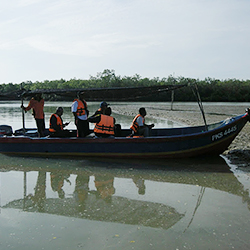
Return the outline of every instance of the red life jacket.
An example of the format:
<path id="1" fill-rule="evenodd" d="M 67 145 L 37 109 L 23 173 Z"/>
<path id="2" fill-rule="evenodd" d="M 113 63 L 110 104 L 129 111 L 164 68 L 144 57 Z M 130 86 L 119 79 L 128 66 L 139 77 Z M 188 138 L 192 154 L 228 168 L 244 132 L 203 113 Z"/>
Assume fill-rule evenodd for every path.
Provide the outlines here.
<path id="1" fill-rule="evenodd" d="M 55 116 L 57 120 L 57 125 L 59 125 L 61 129 L 62 130 L 63 130 L 63 126 L 61 118 L 56 114 L 52 114 L 50 118 L 50 124 L 49 131 L 52 132 L 56 132 L 56 130 L 52 127 L 51 120 L 52 116 Z"/>
<path id="2" fill-rule="evenodd" d="M 76 112 L 77 116 L 81 116 L 86 114 L 87 104 L 84 100 L 82 101 L 78 99 L 73 100 L 78 102 L 77 112 L 76 110 Z"/>
<path id="3" fill-rule="evenodd" d="M 96 123 L 94 130 L 95 133 L 99 133 L 104 134 L 114 135 L 114 118 L 110 116 L 100 114 L 101 118 L 100 122 Z"/>
<path id="4" fill-rule="evenodd" d="M 144 125 L 145 118 L 143 117 L 139 114 L 136 116 L 135 115 L 135 119 L 134 117 L 131 127 L 129 128 L 132 129 L 135 133 L 138 132 L 139 126 L 139 124 L 137 122 L 137 118 L 141 116 L 143 119 L 143 123 Z"/>

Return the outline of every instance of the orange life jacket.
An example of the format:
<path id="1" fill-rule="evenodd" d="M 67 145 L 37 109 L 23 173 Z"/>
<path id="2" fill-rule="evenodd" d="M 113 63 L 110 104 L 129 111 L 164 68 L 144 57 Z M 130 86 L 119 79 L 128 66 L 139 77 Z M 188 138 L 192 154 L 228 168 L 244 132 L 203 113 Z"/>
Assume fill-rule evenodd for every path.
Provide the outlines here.
<path id="1" fill-rule="evenodd" d="M 87 104 L 84 100 L 82 101 L 78 99 L 73 100 L 78 102 L 77 112 L 76 110 L 76 112 L 77 116 L 81 116 L 86 114 Z"/>
<path id="2" fill-rule="evenodd" d="M 100 122 L 96 123 L 94 130 L 95 133 L 99 133 L 104 134 L 114 135 L 114 118 L 110 116 L 100 114 L 101 118 Z"/>
<path id="3" fill-rule="evenodd" d="M 63 129 L 63 124 L 61 118 L 56 114 L 52 114 L 50 118 L 50 124 L 49 131 L 52 132 L 56 132 L 56 130 L 52 127 L 51 120 L 52 116 L 55 116 L 57 120 L 57 125 L 59 125 L 62 131 Z"/>
<path id="4" fill-rule="evenodd" d="M 101 181 L 95 181 L 95 186 L 100 195 L 102 199 L 104 199 L 111 196 L 115 193 L 115 190 L 113 185 L 114 179 L 109 179 L 111 180 Z"/>
<path id="5" fill-rule="evenodd" d="M 135 119 L 134 117 L 131 127 L 129 128 L 132 129 L 135 133 L 138 132 L 139 126 L 139 124 L 137 122 L 137 118 L 141 116 L 143 119 L 143 124 L 145 120 L 144 117 L 142 117 L 139 113 L 136 117 L 135 115 Z"/>

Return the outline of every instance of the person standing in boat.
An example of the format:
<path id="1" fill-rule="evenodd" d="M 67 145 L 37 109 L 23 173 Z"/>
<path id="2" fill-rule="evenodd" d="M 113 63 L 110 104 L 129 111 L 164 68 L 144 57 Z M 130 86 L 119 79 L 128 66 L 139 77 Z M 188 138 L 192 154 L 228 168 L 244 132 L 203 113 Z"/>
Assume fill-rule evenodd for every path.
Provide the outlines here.
<path id="1" fill-rule="evenodd" d="M 87 108 L 87 104 L 85 100 L 83 99 L 84 95 L 84 92 L 80 92 L 78 95 L 78 99 L 75 99 L 72 104 L 71 109 L 75 119 L 75 124 L 77 128 L 77 137 L 86 137 L 89 133 L 89 125 L 88 118 L 89 112 Z"/>
<path id="2" fill-rule="evenodd" d="M 44 106 L 44 100 L 41 93 L 37 93 L 30 101 L 27 107 L 24 107 L 22 104 L 21 108 L 26 112 L 31 109 L 33 109 L 33 113 L 32 115 L 34 116 L 36 123 L 39 137 L 44 137 L 45 126 L 44 117 L 44 110 L 43 112 Z"/>
<path id="3" fill-rule="evenodd" d="M 141 107 L 139 110 L 139 114 L 134 118 L 132 124 L 130 128 L 132 131 L 132 136 L 142 136 L 146 137 L 149 136 L 150 132 L 150 129 L 154 127 L 154 124 L 147 125 L 145 122 L 146 110 L 144 107 Z"/>
<path id="4" fill-rule="evenodd" d="M 111 115 L 112 111 L 110 107 L 107 107 L 104 114 L 99 114 L 93 117 L 91 117 L 87 120 L 92 123 L 96 123 L 94 128 L 94 132 L 97 137 L 107 137 L 114 136 L 115 134 L 115 117 L 114 119 Z"/>
<path id="5" fill-rule="evenodd" d="M 62 117 L 61 117 L 63 114 L 63 109 L 62 107 L 58 107 L 56 111 L 56 113 L 52 114 L 50 118 L 49 130 L 51 138 L 52 137 L 71 137 L 72 135 L 72 133 L 68 130 L 64 130 L 64 126 L 65 127 L 70 123 L 63 123 Z"/>

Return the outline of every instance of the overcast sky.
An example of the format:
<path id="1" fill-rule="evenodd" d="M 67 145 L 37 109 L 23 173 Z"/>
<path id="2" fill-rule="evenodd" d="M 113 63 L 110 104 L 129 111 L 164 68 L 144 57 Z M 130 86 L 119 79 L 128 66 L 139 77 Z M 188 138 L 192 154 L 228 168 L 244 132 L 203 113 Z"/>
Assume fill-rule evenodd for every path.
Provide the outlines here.
<path id="1" fill-rule="evenodd" d="M 23 81 L 38 81 L 75 78 L 80 79 L 87 79 L 106 69 L 113 69 L 118 76 L 132 76 L 138 73 L 142 78 L 166 77 L 170 75 L 203 79 L 207 77 L 222 79 L 234 78 L 241 79 L 249 79 L 250 69 L 250 0 L 244 0 L 7 0 L 0 0 L 0 83 L 19 83 Z"/>

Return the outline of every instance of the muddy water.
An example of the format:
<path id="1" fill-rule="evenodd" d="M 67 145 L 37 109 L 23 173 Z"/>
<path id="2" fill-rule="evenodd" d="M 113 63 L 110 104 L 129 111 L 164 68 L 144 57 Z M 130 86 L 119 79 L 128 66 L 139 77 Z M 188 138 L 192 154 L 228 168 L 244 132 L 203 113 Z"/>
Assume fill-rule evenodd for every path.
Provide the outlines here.
<path id="1" fill-rule="evenodd" d="M 9 157 L 0 154 L 0 249 L 105 249 L 237 249 L 249 249 L 250 242 L 249 237 L 250 200 L 249 193 L 250 186 L 249 173 L 240 171 L 237 167 L 221 157 L 210 159 L 200 159 L 169 161 L 138 161 L 82 159 L 56 159 Z M 14 129 L 21 127 L 19 104 L 14 102 L 5 107 L 0 108 L 6 112 L 0 112 L 2 123 L 12 125 Z M 63 107 L 62 103 L 54 103 L 45 109 L 46 117 L 59 105 Z M 66 103 L 64 117 L 65 121 L 73 120 L 70 111 Z M 35 125 L 32 116 L 27 112 L 25 121 L 30 127 Z M 126 117 L 117 116 L 125 127 L 128 123 Z M 98 105 L 93 102 L 93 111 Z M 177 126 L 175 123 L 168 126 Z"/>

